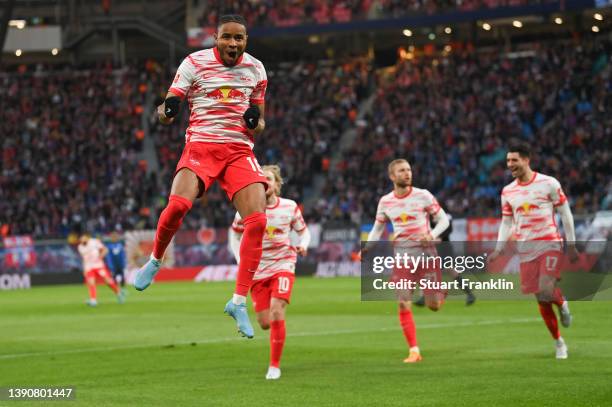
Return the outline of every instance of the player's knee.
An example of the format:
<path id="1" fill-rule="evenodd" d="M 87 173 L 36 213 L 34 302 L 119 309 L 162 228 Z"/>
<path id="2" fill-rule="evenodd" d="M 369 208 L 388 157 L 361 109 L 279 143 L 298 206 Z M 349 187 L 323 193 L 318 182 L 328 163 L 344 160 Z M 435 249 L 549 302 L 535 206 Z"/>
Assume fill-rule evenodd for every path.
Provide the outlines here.
<path id="1" fill-rule="evenodd" d="M 270 327 L 270 322 L 268 318 L 269 317 L 258 316 L 257 319 L 258 323 L 263 330 L 268 330 Z"/>
<path id="2" fill-rule="evenodd" d="M 283 320 L 284 318 L 284 309 L 280 308 L 281 309 L 276 308 L 278 309 L 272 309 L 271 312 L 271 319 L 274 320 Z"/>
<path id="3" fill-rule="evenodd" d="M 192 202 L 188 199 L 182 196 L 176 195 L 170 195 L 168 203 L 164 211 L 168 213 L 168 216 L 171 223 L 179 223 L 182 219 L 192 207 Z"/>
<path id="4" fill-rule="evenodd" d="M 401 300 L 398 302 L 399 308 L 399 309 L 403 311 L 406 310 L 410 310 L 411 308 L 411 301 L 409 300 Z"/>
<path id="5" fill-rule="evenodd" d="M 543 290 L 536 294 L 536 297 L 539 302 L 548 302 L 552 300 L 553 296 L 553 291 L 552 289 L 550 290 Z"/>
<path id="6" fill-rule="evenodd" d="M 428 303 L 427 305 L 430 310 L 435 312 L 439 311 L 442 305 L 441 302 L 436 301 L 434 302 Z"/>

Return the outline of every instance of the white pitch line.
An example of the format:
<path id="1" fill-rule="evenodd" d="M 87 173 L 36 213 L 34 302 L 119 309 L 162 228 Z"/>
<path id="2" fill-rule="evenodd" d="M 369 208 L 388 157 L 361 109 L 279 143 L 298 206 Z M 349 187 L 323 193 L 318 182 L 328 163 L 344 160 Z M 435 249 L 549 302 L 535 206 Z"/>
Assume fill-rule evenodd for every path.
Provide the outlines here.
<path id="1" fill-rule="evenodd" d="M 77 349 L 54 351 L 21 353 L 0 355 L 0 359 L 13 359 L 25 357 L 50 356 L 96 352 L 103 352 L 123 350 L 154 348 L 168 348 L 185 345 L 191 345 L 214 344 L 237 341 L 247 341 L 249 340 L 241 337 L 234 336 L 228 337 L 200 340 L 196 341 L 180 341 L 168 344 L 127 345 L 92 348 Z M 513 324 L 533 322 L 540 320 L 536 318 L 515 318 L 515 319 L 472 322 L 453 323 L 419 324 L 418 329 L 428 329 L 451 328 L 480 326 L 506 324 Z M 397 326 L 374 329 L 363 329 L 310 332 L 300 332 L 288 334 L 287 337 L 305 337 L 350 334 L 371 333 L 398 330 Z M 258 336 L 255 340 L 269 339 L 266 337 Z"/>

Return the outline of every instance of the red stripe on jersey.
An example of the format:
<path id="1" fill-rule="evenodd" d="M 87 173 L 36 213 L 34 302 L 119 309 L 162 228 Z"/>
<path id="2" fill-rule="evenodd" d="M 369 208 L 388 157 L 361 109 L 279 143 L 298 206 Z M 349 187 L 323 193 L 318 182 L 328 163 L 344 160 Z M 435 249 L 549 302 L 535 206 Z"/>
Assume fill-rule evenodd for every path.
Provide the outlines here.
<path id="1" fill-rule="evenodd" d="M 262 251 L 266 251 L 277 250 L 287 248 L 294 250 L 295 250 L 292 246 L 285 244 L 278 244 L 280 245 L 275 245 L 271 247 L 263 247 Z"/>
<path id="2" fill-rule="evenodd" d="M 558 203 L 554 203 L 553 206 L 556 207 L 563 205 L 566 201 L 567 203 L 567 197 L 563 194 L 560 191 L 560 199 Z"/>
<path id="3" fill-rule="evenodd" d="M 538 237 L 530 240 L 537 241 L 554 241 L 561 240 L 561 238 L 559 234 L 558 233 L 556 234 L 551 234 L 540 237 Z"/>
<path id="4" fill-rule="evenodd" d="M 195 119 L 190 120 L 190 126 L 196 127 L 201 126 L 212 124 L 212 122 L 208 120 L 202 119 L 197 119 L 193 118 Z"/>
<path id="5" fill-rule="evenodd" d="M 435 208 L 435 211 L 431 214 L 432 216 L 437 214 L 440 210 L 441 209 L 440 205 L 436 204 L 426 207 L 427 211 L 432 210 L 428 208 Z"/>
<path id="6" fill-rule="evenodd" d="M 229 114 L 227 113 L 232 113 L 243 114 L 245 110 L 244 106 L 237 105 L 237 106 L 230 104 L 226 104 L 217 109 L 211 109 L 207 111 L 206 112 L 207 115 L 218 115 L 225 116 Z"/>
<path id="7" fill-rule="evenodd" d="M 190 54 L 187 58 L 192 65 L 197 69 L 201 69 L 205 67 L 204 66 L 196 61 Z"/>
<path id="8" fill-rule="evenodd" d="M 296 256 L 294 253 L 293 255 L 280 257 L 277 257 L 273 259 L 267 259 L 265 260 L 272 261 L 277 262 L 277 263 L 283 260 L 291 260 L 296 258 Z M 269 266 L 269 267 L 273 266 L 273 264 L 267 266 Z"/>
<path id="9" fill-rule="evenodd" d="M 168 91 L 180 97 L 181 99 L 185 97 L 185 92 L 180 89 L 173 87 L 171 87 Z"/>
<path id="10" fill-rule="evenodd" d="M 221 128 L 221 129 L 225 131 L 232 131 L 240 133 L 246 133 L 246 128 L 241 126 L 225 126 Z M 218 138 L 218 135 L 217 136 Z"/>
<path id="11" fill-rule="evenodd" d="M 217 140 L 222 140 L 230 142 L 242 142 L 239 140 L 237 140 L 230 137 L 224 137 L 217 134 L 214 134 L 197 131 L 188 128 L 186 133 L 190 136 L 195 135 L 193 136 L 198 136 L 211 138 Z M 229 130 L 228 128 L 224 128 L 221 130 Z"/>

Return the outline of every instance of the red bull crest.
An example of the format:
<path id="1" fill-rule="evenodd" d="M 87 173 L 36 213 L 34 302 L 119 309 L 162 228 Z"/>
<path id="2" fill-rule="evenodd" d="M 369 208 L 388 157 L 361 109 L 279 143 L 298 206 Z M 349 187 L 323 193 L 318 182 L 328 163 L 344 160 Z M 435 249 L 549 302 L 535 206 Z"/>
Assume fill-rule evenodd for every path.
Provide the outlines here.
<path id="1" fill-rule="evenodd" d="M 247 98 L 246 94 L 240 90 L 235 88 L 225 87 L 221 87 L 206 93 L 206 97 L 213 99 L 219 100 L 222 102 L 239 101 L 246 100 Z"/>

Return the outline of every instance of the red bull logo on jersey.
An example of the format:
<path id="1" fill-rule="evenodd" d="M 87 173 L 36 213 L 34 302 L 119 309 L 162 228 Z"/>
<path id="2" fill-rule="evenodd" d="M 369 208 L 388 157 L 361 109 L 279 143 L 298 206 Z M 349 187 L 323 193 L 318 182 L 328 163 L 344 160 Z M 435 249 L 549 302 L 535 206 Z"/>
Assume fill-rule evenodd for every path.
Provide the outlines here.
<path id="1" fill-rule="evenodd" d="M 247 95 L 243 92 L 238 89 L 225 86 L 211 91 L 206 93 L 206 97 L 218 100 L 222 102 L 228 102 L 238 100 L 247 100 Z"/>
<path id="2" fill-rule="evenodd" d="M 404 224 L 410 222 L 408 221 L 413 221 L 417 219 L 416 217 L 405 213 L 401 213 L 399 216 L 392 220 L 396 223 L 399 223 Z"/>
<path id="3" fill-rule="evenodd" d="M 282 235 L 283 233 L 284 232 L 280 229 L 274 226 L 267 226 L 266 228 L 266 232 L 269 239 L 275 239 L 273 238 L 277 235 Z"/>
<path id="4" fill-rule="evenodd" d="M 527 202 L 525 202 L 515 210 L 517 214 L 521 213 L 526 215 L 530 215 L 529 214 L 532 210 L 539 209 L 539 205 L 531 204 Z"/>

